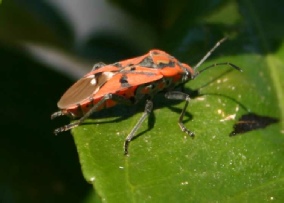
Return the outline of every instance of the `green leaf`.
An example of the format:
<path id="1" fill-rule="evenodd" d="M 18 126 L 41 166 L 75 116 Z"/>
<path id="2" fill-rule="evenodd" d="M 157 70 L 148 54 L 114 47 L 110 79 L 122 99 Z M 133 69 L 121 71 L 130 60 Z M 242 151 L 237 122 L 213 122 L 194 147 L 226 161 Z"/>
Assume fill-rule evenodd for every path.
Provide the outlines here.
<path id="1" fill-rule="evenodd" d="M 279 117 L 279 108 L 271 108 L 271 106 L 277 107 L 277 98 L 272 94 L 275 90 L 272 86 L 270 91 L 262 91 L 270 89 L 264 81 L 268 78 L 263 77 L 263 81 L 258 81 L 262 79 L 249 74 L 249 69 L 242 74 L 233 70 L 206 87 L 200 89 L 205 96 L 194 99 L 190 104 L 188 110 L 194 118 L 185 125 L 197 134 L 195 139 L 186 138 L 177 125 L 178 114 L 170 111 L 166 106 L 159 107 L 161 100 L 156 101 L 155 118 L 155 127 L 148 132 L 141 135 L 130 144 L 130 157 L 123 156 L 123 141 L 141 115 L 139 112 L 129 119 L 117 122 L 95 124 L 107 119 L 88 120 L 89 125 L 84 125 L 74 129 L 74 137 L 77 146 L 84 175 L 89 182 L 93 182 L 96 189 L 102 198 L 108 202 L 113 202 L 117 199 L 124 201 L 150 200 L 154 202 L 164 202 L 168 200 L 178 202 L 218 200 L 260 200 L 284 197 L 279 186 L 283 181 L 283 165 L 278 163 L 283 157 L 283 138 L 280 124 L 274 124 L 264 129 L 253 131 L 234 137 L 228 137 L 236 120 L 221 121 L 233 114 L 238 118 L 249 110 L 258 114 Z M 251 67 L 260 61 L 258 56 L 248 55 L 249 56 L 229 57 L 225 59 L 239 64 L 243 61 L 248 60 Z M 214 79 L 217 73 L 212 70 L 197 78 L 199 84 L 210 79 Z M 173 106 L 174 111 L 182 109 L 183 102 Z M 145 122 L 139 133 L 147 129 L 147 125 Z M 244 109 L 235 101 L 239 102 L 248 109 Z M 267 64 L 263 66 L 263 71 L 268 68 Z M 249 67 L 246 62 L 242 67 Z"/>
<path id="2" fill-rule="evenodd" d="M 283 84 L 284 49 L 283 36 L 275 31 L 283 32 L 280 21 L 274 21 L 273 15 L 266 16 L 265 14 L 273 11 L 283 18 L 283 14 L 273 6 L 266 7 L 265 1 L 239 1 L 232 6 L 237 6 L 243 16 L 242 25 L 236 24 L 245 31 L 237 33 L 235 38 L 219 49 L 216 54 L 224 53 L 224 56 L 206 61 L 202 67 L 218 62 L 230 62 L 237 65 L 243 69 L 243 74 L 228 67 L 215 67 L 203 73 L 194 80 L 186 84 L 187 91 L 198 90 L 200 95 L 192 99 L 188 107 L 184 122 L 187 127 L 195 133 L 195 139 L 190 139 L 178 128 L 177 120 L 185 102 L 167 101 L 159 94 L 154 100 L 155 109 L 148 122 L 143 123 L 138 132 L 139 136 L 130 143 L 129 151 L 130 156 L 123 156 L 123 143 L 126 136 L 132 129 L 142 114 L 144 102 L 132 107 L 119 106 L 96 113 L 93 119 L 89 119 L 82 125 L 72 130 L 79 155 L 83 173 L 86 180 L 92 184 L 104 202 L 183 202 L 259 202 L 275 200 L 279 202 L 284 200 L 283 186 L 284 182 L 283 168 L 284 150 L 284 127 Z M 249 113 L 279 119 L 279 122 L 234 136 L 229 136 L 239 118 Z M 198 32 L 193 35 L 188 34 L 185 29 L 194 29 L 194 27 L 181 27 L 182 42 L 176 50 L 181 56 L 175 55 L 178 59 L 188 55 L 179 50 L 187 50 L 187 39 L 193 36 L 198 37 Z M 214 15 L 210 21 L 210 15 L 206 20 L 216 35 L 220 36 L 219 25 L 212 23 L 221 18 Z M 165 38 L 170 39 L 175 43 L 174 33 L 170 32 Z M 223 30 L 230 23 L 224 21 Z M 267 33 L 266 26 L 271 28 Z M 197 54 L 201 53 L 196 48 Z"/>

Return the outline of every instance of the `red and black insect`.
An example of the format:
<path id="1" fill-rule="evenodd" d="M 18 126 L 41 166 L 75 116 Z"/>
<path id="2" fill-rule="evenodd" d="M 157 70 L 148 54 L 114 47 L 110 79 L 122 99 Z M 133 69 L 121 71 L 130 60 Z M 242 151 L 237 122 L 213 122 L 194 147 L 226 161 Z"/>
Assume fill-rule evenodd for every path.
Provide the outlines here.
<path id="1" fill-rule="evenodd" d="M 79 125 L 93 113 L 102 109 L 112 107 L 119 103 L 131 105 L 139 102 L 142 98 L 146 98 L 146 102 L 145 109 L 143 114 L 126 138 L 124 144 L 124 154 L 128 154 L 128 146 L 138 129 L 153 109 L 153 104 L 152 99 L 154 95 L 162 91 L 166 91 L 165 97 L 168 99 L 184 100 L 185 104 L 179 117 L 178 123 L 182 131 L 193 137 L 195 135 L 185 127 L 182 121 L 190 99 L 188 94 L 174 90 L 175 87 L 194 79 L 202 72 L 210 68 L 220 65 L 228 65 L 240 71 L 242 70 L 235 65 L 227 62 L 223 63 L 217 63 L 209 66 L 200 71 L 195 71 L 226 38 L 223 38 L 215 44 L 215 46 L 203 57 L 197 65 L 192 68 L 187 64 L 179 62 L 177 59 L 163 51 L 157 50 L 152 50 L 148 53 L 142 56 L 107 65 L 102 63 L 95 64 L 94 69 L 79 80 L 64 93 L 57 105 L 60 110 L 51 115 L 52 119 L 56 117 L 65 115 L 74 118 L 79 118 L 78 120 L 62 127 L 55 129 L 54 133 L 57 134 L 61 132 L 69 130 Z"/>

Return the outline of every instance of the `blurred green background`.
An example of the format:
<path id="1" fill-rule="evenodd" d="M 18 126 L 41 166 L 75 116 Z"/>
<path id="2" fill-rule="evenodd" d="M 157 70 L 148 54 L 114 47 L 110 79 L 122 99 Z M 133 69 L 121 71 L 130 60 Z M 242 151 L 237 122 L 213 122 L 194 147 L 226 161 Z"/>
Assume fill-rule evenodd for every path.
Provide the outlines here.
<path id="1" fill-rule="evenodd" d="M 276 105 L 263 111 L 270 116 L 280 119 L 278 135 L 283 138 L 283 73 L 284 3 L 279 1 L 213 0 L 178 0 L 174 1 L 146 0 L 83 0 L 79 1 L 73 0 L 58 1 L 54 0 L 3 0 L 0 6 L 0 36 L 1 86 L 2 98 L 1 102 L 0 171 L 0 202 L 93 202 L 101 200 L 93 191 L 93 187 L 85 181 L 83 177 L 75 144 L 69 132 L 55 137 L 52 132 L 57 127 L 69 122 L 69 118 L 50 121 L 50 114 L 57 110 L 56 104 L 61 95 L 74 81 L 90 71 L 93 64 L 100 61 L 110 63 L 146 53 L 149 49 L 158 48 L 167 51 L 185 63 L 194 64 L 203 56 L 216 41 L 225 35 L 229 35 L 231 40 L 222 45 L 215 56 L 240 56 L 255 54 L 252 62 L 249 57 L 236 60 L 243 69 L 250 66 L 249 75 L 259 75 L 255 67 L 264 67 L 267 78 L 273 75 L 267 84 L 272 84 Z M 283 163 L 277 166 L 280 181 L 274 186 L 283 192 Z M 280 139 L 278 152 L 283 156 L 283 139 Z M 283 196 L 279 195 L 277 201 L 284 200 Z M 262 201 L 275 200 L 268 197 Z M 252 85 L 258 85 L 256 78 Z M 253 101 L 247 106 L 254 106 Z M 263 89 L 264 96 L 267 90 Z"/>

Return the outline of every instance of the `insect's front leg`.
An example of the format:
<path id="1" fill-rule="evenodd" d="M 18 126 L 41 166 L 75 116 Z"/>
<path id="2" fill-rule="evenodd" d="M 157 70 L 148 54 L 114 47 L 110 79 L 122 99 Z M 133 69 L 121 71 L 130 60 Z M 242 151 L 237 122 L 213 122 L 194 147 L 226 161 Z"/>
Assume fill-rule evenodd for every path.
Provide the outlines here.
<path id="1" fill-rule="evenodd" d="M 152 111 L 153 107 L 153 102 L 151 100 L 147 100 L 146 102 L 145 109 L 143 114 L 138 121 L 129 134 L 126 138 L 124 144 L 124 154 L 127 155 L 128 153 L 128 146 L 131 141 L 135 135 L 136 132 L 139 128 L 143 122 L 149 115 Z"/>
<path id="2" fill-rule="evenodd" d="M 178 123 L 182 131 L 186 133 L 192 137 L 194 137 L 194 133 L 189 130 L 184 126 L 183 122 L 183 118 L 184 116 L 189 103 L 190 99 L 189 95 L 182 92 L 176 91 L 170 91 L 165 94 L 165 97 L 168 99 L 180 100 L 184 100 L 186 102 L 181 113 L 179 118 Z"/>
<path id="3" fill-rule="evenodd" d="M 102 105 L 108 100 L 112 100 L 118 103 L 129 104 L 129 105 L 133 103 L 128 99 L 122 96 L 114 94 L 105 94 L 107 95 L 103 96 L 101 100 L 96 104 L 83 116 L 78 120 L 74 122 L 56 129 L 55 128 L 54 134 L 57 134 L 61 132 L 66 131 L 78 126 L 79 125 L 92 114 Z"/>

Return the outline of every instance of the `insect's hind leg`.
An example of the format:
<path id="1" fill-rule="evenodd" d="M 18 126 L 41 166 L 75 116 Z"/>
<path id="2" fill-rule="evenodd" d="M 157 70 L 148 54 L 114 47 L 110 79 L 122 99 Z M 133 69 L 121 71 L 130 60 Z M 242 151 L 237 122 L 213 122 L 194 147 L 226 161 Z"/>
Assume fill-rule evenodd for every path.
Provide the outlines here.
<path id="1" fill-rule="evenodd" d="M 102 62 L 99 62 L 95 64 L 94 65 L 92 69 L 92 71 L 96 70 L 102 67 L 106 66 L 106 64 Z"/>
<path id="2" fill-rule="evenodd" d="M 118 103 L 131 104 L 133 103 L 128 99 L 122 96 L 117 95 L 113 94 L 107 94 L 96 104 L 82 117 L 78 120 L 74 122 L 56 129 L 54 130 L 54 134 L 57 135 L 58 133 L 66 131 L 78 126 L 79 125 L 92 114 L 102 105 L 108 100 L 112 100 Z"/>
<path id="3" fill-rule="evenodd" d="M 143 114 L 138 121 L 126 138 L 124 144 L 124 155 L 128 155 L 128 148 L 129 144 L 135 135 L 136 132 L 144 121 L 149 115 L 152 111 L 153 107 L 153 102 L 151 100 L 147 100 L 146 102 L 145 109 Z"/>
<path id="4" fill-rule="evenodd" d="M 56 111 L 58 112 L 54 112 L 51 116 L 51 119 L 53 119 L 57 117 L 65 115 L 61 112 L 63 111 Z"/>
<path id="5" fill-rule="evenodd" d="M 186 128 L 183 122 L 183 118 L 184 116 L 190 100 L 190 96 L 189 95 L 182 92 L 176 91 L 170 91 L 165 94 L 165 97 L 168 99 L 180 100 L 184 100 L 186 102 L 183 108 L 178 121 L 178 125 L 180 126 L 181 130 L 187 134 L 192 137 L 194 137 L 194 133 Z"/>

